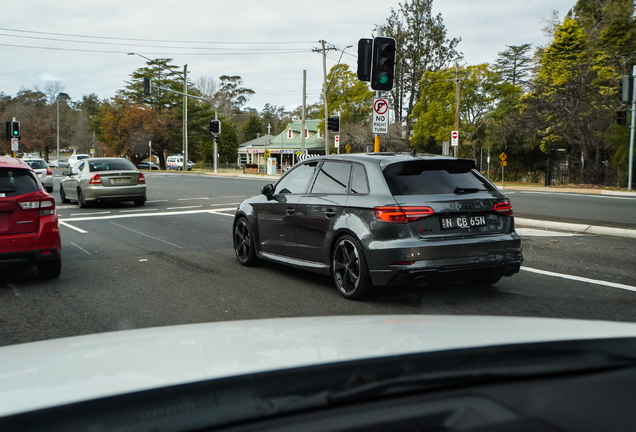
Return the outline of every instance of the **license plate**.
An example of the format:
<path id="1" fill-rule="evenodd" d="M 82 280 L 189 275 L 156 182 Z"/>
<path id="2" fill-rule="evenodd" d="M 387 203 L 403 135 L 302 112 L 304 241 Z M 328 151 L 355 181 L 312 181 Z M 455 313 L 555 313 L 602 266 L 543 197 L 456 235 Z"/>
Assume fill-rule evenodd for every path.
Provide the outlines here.
<path id="1" fill-rule="evenodd" d="M 442 217 L 440 220 L 442 229 L 449 229 L 460 228 L 465 229 L 469 228 L 476 227 L 486 226 L 486 216 L 468 216 L 464 215 L 462 216 Z"/>
<path id="2" fill-rule="evenodd" d="M 110 179 L 110 181 L 111 184 L 116 185 L 128 184 L 128 179 L 126 178 L 114 178 Z"/>

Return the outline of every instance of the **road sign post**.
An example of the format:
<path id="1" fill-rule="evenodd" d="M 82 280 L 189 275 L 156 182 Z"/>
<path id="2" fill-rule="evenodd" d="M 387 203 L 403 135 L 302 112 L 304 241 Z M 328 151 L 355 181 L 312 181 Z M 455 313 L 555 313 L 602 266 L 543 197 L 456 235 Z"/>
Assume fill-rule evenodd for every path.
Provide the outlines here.
<path id="1" fill-rule="evenodd" d="M 19 150 L 19 139 L 17 138 L 11 138 L 11 150 L 14 152 L 18 152 Z"/>
<path id="2" fill-rule="evenodd" d="M 335 135 L 334 138 L 334 143 L 336 150 L 337 148 L 337 152 L 339 155 L 339 150 L 340 144 L 339 139 L 339 135 Z"/>
<path id="3" fill-rule="evenodd" d="M 384 98 L 374 98 L 373 102 L 372 123 L 372 134 L 388 134 L 389 118 L 388 111 L 389 107 L 388 100 Z"/>
<path id="4" fill-rule="evenodd" d="M 455 130 L 451 132 L 451 146 L 456 147 L 458 146 L 458 131 Z"/>
<path id="5" fill-rule="evenodd" d="M 507 160 L 506 162 L 507 156 L 503 151 L 499 156 L 500 162 L 501 162 L 502 176 L 502 188 L 504 185 L 504 167 L 507 166 Z"/>

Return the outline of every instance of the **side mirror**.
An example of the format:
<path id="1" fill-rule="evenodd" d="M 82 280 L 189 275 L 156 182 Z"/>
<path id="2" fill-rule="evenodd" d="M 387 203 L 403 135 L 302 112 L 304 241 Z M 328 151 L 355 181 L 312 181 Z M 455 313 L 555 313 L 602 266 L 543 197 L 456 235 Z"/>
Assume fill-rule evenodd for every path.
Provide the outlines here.
<path id="1" fill-rule="evenodd" d="M 272 184 L 268 184 L 264 186 L 263 187 L 260 193 L 268 197 L 272 196 L 274 192 L 274 187 Z"/>
<path id="2" fill-rule="evenodd" d="M 70 174 L 71 173 L 67 170 L 66 170 L 62 172 L 62 175 L 65 176 L 69 176 Z"/>

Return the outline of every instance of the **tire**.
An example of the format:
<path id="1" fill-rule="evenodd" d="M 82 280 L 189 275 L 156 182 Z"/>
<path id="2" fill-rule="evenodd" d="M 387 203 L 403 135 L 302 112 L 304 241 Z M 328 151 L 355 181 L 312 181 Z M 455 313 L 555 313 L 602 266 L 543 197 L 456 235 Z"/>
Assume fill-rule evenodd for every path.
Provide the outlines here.
<path id="1" fill-rule="evenodd" d="M 367 264 L 359 242 L 353 236 L 345 235 L 339 238 L 332 251 L 331 257 L 331 269 L 335 284 L 342 296 L 351 300 L 359 300 L 369 295 L 373 287 L 370 277 Z"/>
<path id="2" fill-rule="evenodd" d="M 472 286 L 479 287 L 488 287 L 495 284 L 501 280 L 502 276 L 502 272 L 499 270 L 490 270 L 488 271 L 480 271 L 473 277 L 465 279 L 465 283 Z"/>
<path id="3" fill-rule="evenodd" d="M 63 187 L 61 185 L 60 188 L 60 194 L 61 202 L 64 203 L 69 203 L 70 201 L 70 200 L 66 198 L 66 195 Z"/>
<path id="4" fill-rule="evenodd" d="M 81 208 L 88 208 L 89 206 L 89 205 L 85 200 L 85 198 L 82 191 L 78 187 L 77 195 L 78 193 L 78 206 Z"/>
<path id="5" fill-rule="evenodd" d="M 61 259 L 56 260 L 43 263 L 37 265 L 38 275 L 40 278 L 47 279 L 57 278 L 61 272 Z"/>
<path id="6" fill-rule="evenodd" d="M 234 226 L 233 239 L 234 248 L 236 256 L 241 265 L 250 267 L 255 265 L 260 261 L 256 254 L 256 252 L 253 233 L 248 221 L 245 217 L 239 218 Z"/>
<path id="7" fill-rule="evenodd" d="M 144 198 L 140 199 L 137 199 L 133 201 L 135 206 L 143 206 L 145 204 L 146 200 L 145 196 Z"/>

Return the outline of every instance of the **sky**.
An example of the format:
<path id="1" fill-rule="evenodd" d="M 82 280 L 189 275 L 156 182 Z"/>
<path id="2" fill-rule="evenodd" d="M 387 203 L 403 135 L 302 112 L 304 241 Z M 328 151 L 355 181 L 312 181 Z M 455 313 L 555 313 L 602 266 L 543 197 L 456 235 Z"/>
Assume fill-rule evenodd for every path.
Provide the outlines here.
<path id="1" fill-rule="evenodd" d="M 357 40 L 374 36 L 376 27 L 385 23 L 392 9 L 399 9 L 399 1 L 363 0 L 323 0 L 316 2 L 281 0 L 182 0 L 178 2 L 159 0 L 111 0 L 98 2 L 83 0 L 22 0 L 0 14 L 0 92 L 13 96 L 23 88 L 45 87 L 47 81 L 59 81 L 73 101 L 93 92 L 101 98 L 113 97 L 123 87 L 133 71 L 146 65 L 143 57 L 127 54 L 134 52 L 150 58 L 171 58 L 180 68 L 187 64 L 189 77 L 194 81 L 199 77 L 240 76 L 245 87 L 256 91 L 247 105 L 260 111 L 266 103 L 292 110 L 302 103 L 302 71 L 307 70 L 307 104 L 318 102 L 323 78 L 322 55 L 312 50 L 320 47 L 320 39 L 344 51 L 341 61 L 356 70 Z M 466 64 L 492 63 L 506 46 L 532 43 L 535 48 L 550 43 L 542 30 L 554 10 L 563 18 L 576 0 L 434 0 L 432 12 L 442 14 L 449 38 L 457 37 L 462 39 L 458 47 Z M 341 51 L 328 51 L 327 71 L 339 61 Z"/>

